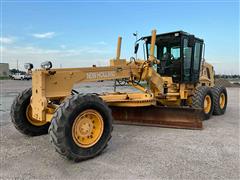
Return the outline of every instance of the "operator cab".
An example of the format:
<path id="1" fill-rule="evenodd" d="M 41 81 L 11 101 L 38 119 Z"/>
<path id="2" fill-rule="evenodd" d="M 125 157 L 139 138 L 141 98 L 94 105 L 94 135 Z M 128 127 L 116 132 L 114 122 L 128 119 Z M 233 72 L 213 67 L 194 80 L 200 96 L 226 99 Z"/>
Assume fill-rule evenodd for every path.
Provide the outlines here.
<path id="1" fill-rule="evenodd" d="M 160 60 L 160 64 L 156 67 L 157 72 L 162 76 L 169 76 L 173 78 L 173 82 L 177 83 L 182 82 L 193 83 L 197 83 L 199 80 L 199 74 L 202 55 L 203 40 L 195 37 L 195 36 L 182 31 L 175 31 L 177 32 L 166 33 L 157 35 L 156 40 L 154 56 L 159 60 Z M 151 40 L 151 36 L 141 38 L 146 41 L 146 49 L 148 58 L 150 51 Z"/>

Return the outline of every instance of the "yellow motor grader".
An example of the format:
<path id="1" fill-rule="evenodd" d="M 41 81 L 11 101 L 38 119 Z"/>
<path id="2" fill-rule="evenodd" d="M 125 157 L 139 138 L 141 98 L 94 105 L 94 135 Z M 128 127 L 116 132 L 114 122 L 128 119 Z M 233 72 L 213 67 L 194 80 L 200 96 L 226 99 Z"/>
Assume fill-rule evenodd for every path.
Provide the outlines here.
<path id="1" fill-rule="evenodd" d="M 204 43 L 202 39 L 197 38 L 193 35 L 180 31 L 156 35 L 156 30 L 153 30 L 151 36 L 142 37 L 135 42 L 135 54 L 137 53 L 139 45 L 139 41 L 143 42 L 146 59 L 137 59 L 132 57 L 129 61 L 120 58 L 121 44 L 122 37 L 118 37 L 117 54 L 115 59 L 110 60 L 110 66 L 103 67 L 73 68 L 66 68 L 52 69 L 52 62 L 44 62 L 41 69 L 34 70 L 32 73 L 32 87 L 24 91 L 17 96 L 12 105 L 11 112 L 12 121 L 16 128 L 22 133 L 31 136 L 41 135 L 49 132 L 51 141 L 55 147 L 56 151 L 71 160 L 79 161 L 91 158 L 99 154 L 103 151 L 111 137 L 111 133 L 113 129 L 113 121 L 128 124 L 148 125 L 166 127 L 197 129 L 202 129 L 202 120 L 209 119 L 212 114 L 217 115 L 221 115 L 225 113 L 227 102 L 227 93 L 225 87 L 219 87 L 214 85 L 214 73 L 213 66 L 205 62 L 203 57 L 204 51 Z M 84 82 L 96 82 L 103 80 L 115 80 L 115 82 L 124 82 L 141 91 L 128 93 L 115 91 L 98 94 L 83 94 L 72 89 L 74 85 Z"/>

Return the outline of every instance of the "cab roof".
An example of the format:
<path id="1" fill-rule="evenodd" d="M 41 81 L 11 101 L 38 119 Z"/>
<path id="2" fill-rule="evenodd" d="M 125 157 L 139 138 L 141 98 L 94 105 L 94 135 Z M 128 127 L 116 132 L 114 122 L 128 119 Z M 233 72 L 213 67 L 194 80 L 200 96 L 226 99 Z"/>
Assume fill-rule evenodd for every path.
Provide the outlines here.
<path id="1" fill-rule="evenodd" d="M 177 31 L 171 32 L 166 33 L 158 34 L 156 36 L 157 41 L 160 40 L 164 39 L 177 37 L 184 36 L 194 36 L 196 40 L 203 42 L 204 40 L 200 38 L 195 37 L 194 35 L 181 30 Z M 143 39 L 147 39 L 147 43 L 150 43 L 151 39 L 151 36 L 147 36 L 140 38 Z"/>

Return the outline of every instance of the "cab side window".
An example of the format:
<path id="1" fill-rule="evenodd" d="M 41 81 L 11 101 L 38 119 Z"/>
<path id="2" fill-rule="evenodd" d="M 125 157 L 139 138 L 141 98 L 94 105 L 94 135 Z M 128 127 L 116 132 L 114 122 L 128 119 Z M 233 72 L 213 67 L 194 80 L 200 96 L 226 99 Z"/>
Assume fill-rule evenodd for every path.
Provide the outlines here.
<path id="1" fill-rule="evenodd" d="M 171 47 L 171 55 L 173 55 L 174 59 L 174 60 L 178 60 L 180 57 L 180 47 L 178 46 L 174 46 L 176 47 Z"/>
<path id="2" fill-rule="evenodd" d="M 193 67 L 194 71 L 198 71 L 200 63 L 201 53 L 200 55 L 201 45 L 199 42 L 196 42 L 195 45 L 195 49 L 194 53 L 195 51 L 194 56 L 194 65 L 193 63 L 194 66 Z"/>
<path id="3" fill-rule="evenodd" d="M 183 80 L 186 81 L 190 81 L 191 65 L 192 52 L 192 48 L 190 47 L 188 47 L 188 39 L 184 39 L 183 55 L 184 56 L 183 60 L 184 58 L 184 75 Z"/>

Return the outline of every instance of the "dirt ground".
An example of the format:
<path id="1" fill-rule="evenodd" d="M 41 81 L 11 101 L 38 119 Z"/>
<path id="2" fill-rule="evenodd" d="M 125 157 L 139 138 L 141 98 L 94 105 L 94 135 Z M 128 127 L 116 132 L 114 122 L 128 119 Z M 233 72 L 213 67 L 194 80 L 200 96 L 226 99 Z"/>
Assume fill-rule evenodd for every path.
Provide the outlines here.
<path id="1" fill-rule="evenodd" d="M 36 137 L 28 137 L 18 132 L 12 125 L 9 114 L 11 104 L 15 96 L 24 89 L 31 86 L 31 81 L 22 81 L 4 80 L 0 82 L 1 87 L 0 122 L 0 154 L 1 160 L 0 175 L 0 179 L 160 179 L 239 179 L 240 158 L 239 155 L 239 122 L 240 88 L 228 88 L 228 107 L 225 116 L 214 116 L 209 120 L 203 122 L 204 130 L 185 130 L 153 127 L 114 125 L 113 137 L 103 154 L 93 159 L 79 163 L 74 163 L 63 158 L 56 152 L 50 143 L 48 135 Z M 84 93 L 89 92 L 112 91 L 112 82 L 99 82 L 96 84 L 83 84 L 80 89 Z"/>

